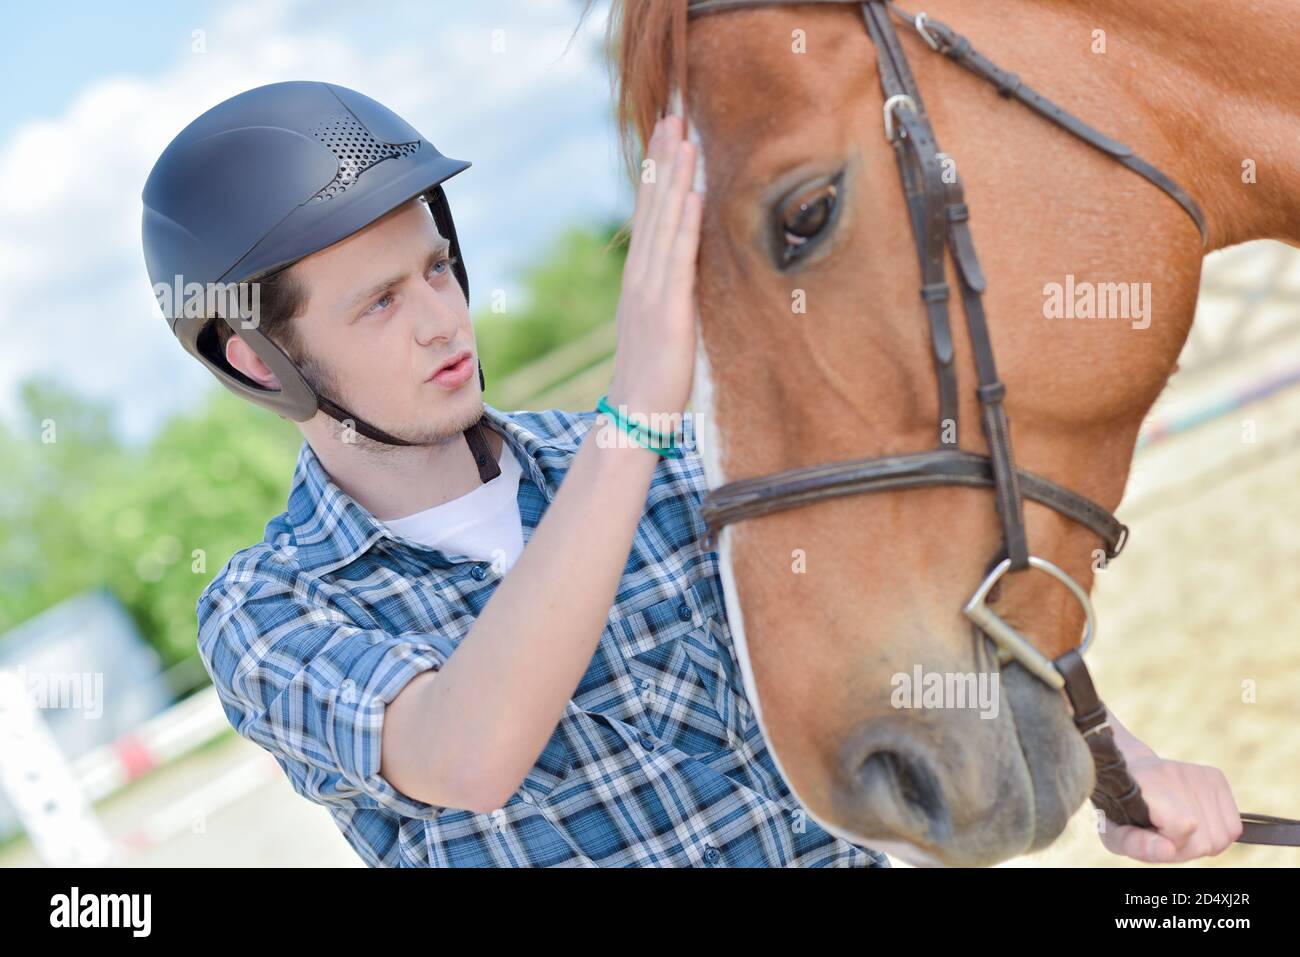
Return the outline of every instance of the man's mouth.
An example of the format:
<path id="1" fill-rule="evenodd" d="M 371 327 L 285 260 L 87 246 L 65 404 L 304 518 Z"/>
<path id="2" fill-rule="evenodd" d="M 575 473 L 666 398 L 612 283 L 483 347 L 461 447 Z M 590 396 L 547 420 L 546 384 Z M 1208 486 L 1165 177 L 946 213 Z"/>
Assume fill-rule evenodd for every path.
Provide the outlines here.
<path id="1" fill-rule="evenodd" d="M 427 381 L 431 381 L 448 388 L 456 388 L 468 380 L 473 369 L 472 353 L 464 350 L 451 358 L 432 374 Z"/>

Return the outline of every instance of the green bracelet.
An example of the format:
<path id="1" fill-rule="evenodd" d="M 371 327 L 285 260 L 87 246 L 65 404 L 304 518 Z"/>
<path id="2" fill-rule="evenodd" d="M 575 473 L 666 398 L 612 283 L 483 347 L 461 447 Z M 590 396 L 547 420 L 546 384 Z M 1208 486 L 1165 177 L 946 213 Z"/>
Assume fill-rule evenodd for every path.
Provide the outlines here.
<path id="1" fill-rule="evenodd" d="M 601 397 L 596 406 L 598 410 L 606 414 L 627 434 L 638 444 L 668 458 L 682 458 L 682 450 L 676 446 L 675 439 L 649 427 L 640 425 L 626 418 L 610 405 L 607 394 Z"/>
<path id="2" fill-rule="evenodd" d="M 620 412 L 612 407 L 608 400 L 608 394 L 601 397 L 597 404 L 598 409 L 605 412 L 613 417 L 622 425 L 638 431 L 651 440 L 656 445 L 662 447 L 675 447 L 674 435 L 664 433 L 646 426 L 641 425 L 623 417 Z"/>

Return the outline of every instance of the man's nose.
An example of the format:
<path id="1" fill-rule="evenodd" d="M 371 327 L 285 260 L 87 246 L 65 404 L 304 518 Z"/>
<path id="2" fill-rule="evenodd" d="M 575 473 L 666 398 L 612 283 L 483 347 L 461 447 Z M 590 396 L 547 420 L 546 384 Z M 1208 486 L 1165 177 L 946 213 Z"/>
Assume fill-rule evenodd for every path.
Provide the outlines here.
<path id="1" fill-rule="evenodd" d="M 410 312 L 414 335 L 419 345 L 428 345 L 439 339 L 454 339 L 460 326 L 460 316 L 451 303 L 436 289 L 426 284 L 421 284 L 422 290 L 412 299 Z"/>

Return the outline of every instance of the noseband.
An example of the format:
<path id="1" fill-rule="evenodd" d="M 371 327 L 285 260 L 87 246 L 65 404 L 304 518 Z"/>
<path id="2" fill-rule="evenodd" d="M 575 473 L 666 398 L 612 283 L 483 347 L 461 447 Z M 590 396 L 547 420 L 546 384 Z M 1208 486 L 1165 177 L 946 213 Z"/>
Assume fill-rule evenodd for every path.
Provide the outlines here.
<path id="1" fill-rule="evenodd" d="M 728 483 L 708 492 L 700 509 L 712 539 L 728 523 L 849 495 L 941 486 L 992 488 L 1002 529 L 1002 548 L 962 612 L 977 631 L 994 642 L 1001 665 L 1016 662 L 1051 687 L 1067 693 L 1075 724 L 1088 745 L 1096 766 L 1096 786 L 1090 798 L 1113 822 L 1151 828 L 1147 806 L 1121 755 L 1081 654 L 1095 633 L 1094 611 L 1087 592 L 1057 565 L 1029 552 L 1024 517 L 1024 498 L 1046 506 L 1091 530 L 1100 539 L 1108 559 L 1119 556 L 1129 532 L 1109 511 L 1077 493 L 1016 467 L 1004 402 L 1006 388 L 999 378 L 982 302 L 986 282 L 972 239 L 962 184 L 944 160 L 890 14 L 913 27 L 930 47 L 994 86 L 1002 97 L 1016 100 L 1159 187 L 1181 206 L 1198 228 L 1204 247 L 1208 237 L 1206 220 L 1198 204 L 1174 180 L 1124 146 L 1087 125 L 975 51 L 967 39 L 922 13 L 912 18 L 884 0 L 688 0 L 688 16 L 695 17 L 746 8 L 813 3 L 859 6 L 875 50 L 884 102 L 884 132 L 894 150 L 914 236 L 922 280 L 920 293 L 928 323 L 939 398 L 938 448 L 912 454 L 826 463 Z M 1080 646 L 1050 660 L 988 605 L 1006 574 L 1036 569 L 1065 585 L 1083 609 L 1087 627 Z M 977 375 L 982 429 L 989 451 L 987 456 L 958 449 L 958 395 L 945 266 L 948 253 L 954 258 Z M 1241 843 L 1300 845 L 1300 821 L 1244 813 Z"/>

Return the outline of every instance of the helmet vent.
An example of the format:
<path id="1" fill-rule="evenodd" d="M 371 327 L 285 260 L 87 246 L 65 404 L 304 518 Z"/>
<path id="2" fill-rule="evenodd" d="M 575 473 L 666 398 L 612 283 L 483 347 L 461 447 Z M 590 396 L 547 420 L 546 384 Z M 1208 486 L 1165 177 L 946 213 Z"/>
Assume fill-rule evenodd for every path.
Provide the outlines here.
<path id="1" fill-rule="evenodd" d="M 311 204 L 327 201 L 342 193 L 355 183 L 362 172 L 386 159 L 410 156 L 419 149 L 420 141 L 401 144 L 384 143 L 375 139 L 351 113 L 343 112 L 328 118 L 307 131 L 334 154 L 339 164 L 339 170 L 334 179 L 310 199 Z"/>

